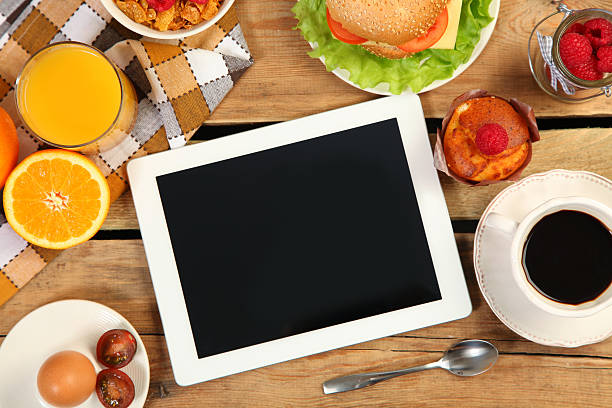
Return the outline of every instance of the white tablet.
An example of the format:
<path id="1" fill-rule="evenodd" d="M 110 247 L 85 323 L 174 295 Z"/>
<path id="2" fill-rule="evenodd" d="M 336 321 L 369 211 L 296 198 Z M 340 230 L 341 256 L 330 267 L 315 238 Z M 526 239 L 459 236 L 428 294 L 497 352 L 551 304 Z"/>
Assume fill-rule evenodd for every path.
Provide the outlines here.
<path id="1" fill-rule="evenodd" d="M 467 316 L 471 307 L 446 205 L 435 169 L 421 105 L 418 96 L 410 95 L 381 99 L 133 160 L 128 167 L 128 174 L 174 374 L 178 384 L 187 385 Z"/>

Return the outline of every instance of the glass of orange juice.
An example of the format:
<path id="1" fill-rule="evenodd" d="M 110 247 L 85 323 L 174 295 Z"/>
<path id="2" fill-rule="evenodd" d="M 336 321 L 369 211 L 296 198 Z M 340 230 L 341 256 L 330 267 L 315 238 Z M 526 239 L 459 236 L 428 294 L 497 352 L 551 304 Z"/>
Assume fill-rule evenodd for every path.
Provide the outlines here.
<path id="1" fill-rule="evenodd" d="M 127 76 L 100 51 L 89 45 L 77 42 L 58 42 L 42 48 L 27 61 L 16 83 L 16 101 L 18 110 L 23 122 L 31 132 L 43 142 L 56 147 L 92 153 L 109 150 L 128 136 L 132 129 L 137 115 L 138 103 L 134 88 Z"/>

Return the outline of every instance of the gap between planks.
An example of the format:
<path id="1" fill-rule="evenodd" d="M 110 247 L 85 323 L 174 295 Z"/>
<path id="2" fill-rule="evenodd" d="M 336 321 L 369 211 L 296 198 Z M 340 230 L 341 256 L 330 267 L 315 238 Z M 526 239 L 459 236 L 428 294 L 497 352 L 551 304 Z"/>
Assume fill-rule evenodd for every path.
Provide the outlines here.
<path id="1" fill-rule="evenodd" d="M 522 175 L 525 176 L 558 168 L 569 170 L 585 170 L 594 172 L 608 178 L 612 179 L 612 144 L 612 128 L 586 128 L 576 129 L 545 130 L 541 132 L 542 140 L 534 144 L 533 159 Z M 439 174 L 440 179 L 451 218 L 456 221 L 461 220 L 477 220 L 490 201 L 503 189 L 511 184 L 507 182 L 481 187 L 472 187 L 456 182 L 445 175 Z M 131 230 L 139 229 L 130 191 L 120 197 L 111 207 L 106 221 L 102 228 L 104 230 Z M 430 133 L 430 140 L 433 145 L 436 136 Z M 199 140 L 191 143 L 201 143 Z"/>

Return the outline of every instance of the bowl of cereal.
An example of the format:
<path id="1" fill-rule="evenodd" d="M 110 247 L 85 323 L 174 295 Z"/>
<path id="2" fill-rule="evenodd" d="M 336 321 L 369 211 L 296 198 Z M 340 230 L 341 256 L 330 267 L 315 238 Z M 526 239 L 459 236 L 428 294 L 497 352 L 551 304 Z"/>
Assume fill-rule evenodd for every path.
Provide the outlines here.
<path id="1" fill-rule="evenodd" d="M 223 17 L 233 4 L 235 0 L 100 0 L 113 18 L 130 30 L 146 37 L 161 39 L 174 39 L 187 37 L 201 32 L 212 26 L 216 22 Z"/>

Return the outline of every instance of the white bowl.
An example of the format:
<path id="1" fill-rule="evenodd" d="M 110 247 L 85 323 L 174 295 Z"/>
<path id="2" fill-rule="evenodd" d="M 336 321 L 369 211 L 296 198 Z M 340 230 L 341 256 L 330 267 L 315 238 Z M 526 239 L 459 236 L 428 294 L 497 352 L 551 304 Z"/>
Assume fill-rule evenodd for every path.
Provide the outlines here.
<path id="1" fill-rule="evenodd" d="M 174 31 L 161 31 L 153 29 L 132 20 L 118 8 L 113 0 L 101 0 L 101 2 L 114 19 L 130 30 L 146 37 L 161 39 L 177 39 L 195 35 L 207 29 L 224 16 L 231 7 L 235 0 L 225 0 L 221 6 L 218 13 L 212 19 L 193 26 L 189 29 L 182 29 Z"/>

